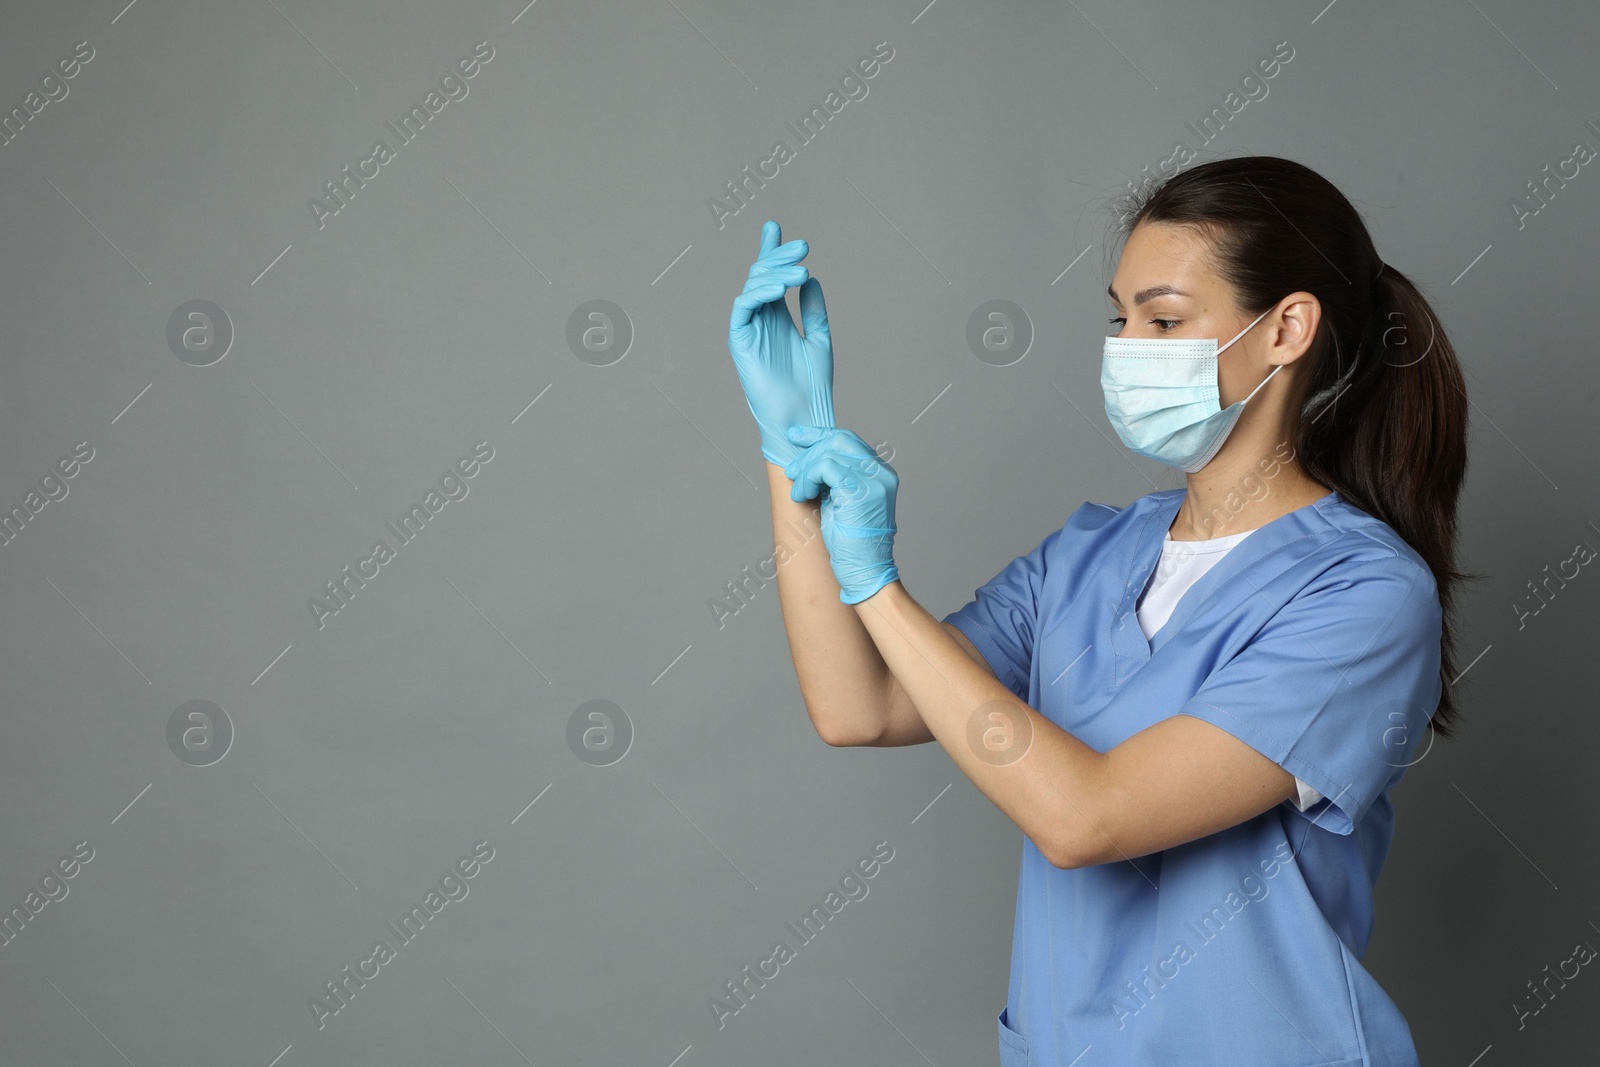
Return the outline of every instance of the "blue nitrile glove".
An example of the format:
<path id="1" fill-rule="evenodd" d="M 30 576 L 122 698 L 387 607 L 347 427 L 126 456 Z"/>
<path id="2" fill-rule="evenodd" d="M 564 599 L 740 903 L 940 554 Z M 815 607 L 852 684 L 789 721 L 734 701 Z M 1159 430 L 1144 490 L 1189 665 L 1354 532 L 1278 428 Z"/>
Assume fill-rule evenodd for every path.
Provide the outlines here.
<path id="1" fill-rule="evenodd" d="M 789 425 L 804 424 L 832 427 L 834 423 L 833 394 L 833 360 L 827 315 L 821 286 L 798 261 L 809 252 L 803 239 L 780 245 L 780 226 L 770 219 L 762 227 L 760 252 L 750 271 L 744 290 L 734 299 L 727 342 L 751 411 L 759 426 L 763 456 L 784 467 L 801 451 L 785 436 Z M 800 285 L 799 301 L 805 337 L 797 331 L 785 300 L 787 287 Z"/>
<path id="2" fill-rule="evenodd" d="M 891 554 L 896 528 L 894 516 L 898 474 L 858 436 L 849 430 L 801 424 L 790 429 L 789 439 L 805 448 L 783 472 L 792 480 L 791 498 L 797 502 L 814 499 L 821 493 L 821 531 L 840 590 L 840 600 L 847 604 L 860 603 L 900 576 Z"/>

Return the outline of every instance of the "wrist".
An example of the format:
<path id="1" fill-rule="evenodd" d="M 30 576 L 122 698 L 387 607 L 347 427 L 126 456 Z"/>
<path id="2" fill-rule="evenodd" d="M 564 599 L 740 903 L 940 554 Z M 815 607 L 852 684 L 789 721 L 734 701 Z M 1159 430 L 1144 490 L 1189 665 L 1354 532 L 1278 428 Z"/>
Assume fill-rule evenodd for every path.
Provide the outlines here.
<path id="1" fill-rule="evenodd" d="M 855 558 L 845 561 L 833 556 L 835 576 L 839 582 L 841 602 L 852 605 L 860 603 L 874 596 L 888 585 L 898 581 L 900 576 L 897 566 L 886 550 L 875 558 Z"/>
<path id="2" fill-rule="evenodd" d="M 891 564 L 889 570 L 884 574 L 882 582 L 874 587 L 870 585 L 860 586 L 853 595 L 848 595 L 841 587 L 841 602 L 858 608 L 870 601 L 876 601 L 874 606 L 880 608 L 884 606 L 885 602 L 905 593 L 898 570 Z"/>
<path id="3" fill-rule="evenodd" d="M 770 434 L 764 426 L 761 433 L 761 452 L 768 461 L 776 464 L 781 468 L 786 467 L 802 450 L 784 436 Z"/>

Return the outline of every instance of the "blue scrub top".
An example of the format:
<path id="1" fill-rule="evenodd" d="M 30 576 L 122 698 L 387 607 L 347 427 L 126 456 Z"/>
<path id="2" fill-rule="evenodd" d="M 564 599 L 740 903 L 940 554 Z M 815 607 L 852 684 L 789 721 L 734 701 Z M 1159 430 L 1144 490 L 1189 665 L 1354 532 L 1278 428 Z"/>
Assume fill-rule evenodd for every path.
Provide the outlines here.
<path id="1" fill-rule="evenodd" d="M 1333 493 L 1254 530 L 1183 594 L 1169 620 L 1147 641 L 1135 612 L 1186 489 L 1151 492 L 1121 508 L 1087 502 L 1031 552 L 1014 560 L 946 619 L 967 635 L 1010 691 L 1076 738 L 1102 752 L 1172 714 L 1190 714 L 1228 731 L 1325 795 L 1304 813 L 1287 801 L 1234 827 L 1149 855 L 1075 869 L 1058 869 L 1024 836 L 1007 1001 L 997 1018 L 1001 1065 L 1242 1067 L 1417 1067 L 1408 1023 L 1361 961 L 1373 926 L 1373 890 L 1392 840 L 1394 815 L 1388 792 L 1403 775 L 1440 699 L 1441 610 L 1431 570 L 1392 528 Z"/>

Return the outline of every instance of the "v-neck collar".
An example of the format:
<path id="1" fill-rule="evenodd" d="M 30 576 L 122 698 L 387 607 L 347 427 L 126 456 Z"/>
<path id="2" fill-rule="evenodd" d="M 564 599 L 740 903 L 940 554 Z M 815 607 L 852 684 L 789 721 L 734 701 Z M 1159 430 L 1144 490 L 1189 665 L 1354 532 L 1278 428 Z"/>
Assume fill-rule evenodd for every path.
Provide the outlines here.
<path id="1" fill-rule="evenodd" d="M 1148 659 L 1176 633 L 1212 592 L 1278 549 L 1329 525 L 1322 511 L 1343 501 L 1337 490 L 1253 529 L 1183 593 L 1171 614 L 1152 638 L 1146 639 L 1137 619 L 1137 604 L 1152 576 L 1162 551 L 1162 543 L 1187 493 L 1187 487 L 1150 493 L 1148 511 L 1133 540 L 1133 547 L 1127 558 L 1122 598 L 1112 623 L 1112 639 L 1119 658 L 1129 657 L 1140 663 Z"/>

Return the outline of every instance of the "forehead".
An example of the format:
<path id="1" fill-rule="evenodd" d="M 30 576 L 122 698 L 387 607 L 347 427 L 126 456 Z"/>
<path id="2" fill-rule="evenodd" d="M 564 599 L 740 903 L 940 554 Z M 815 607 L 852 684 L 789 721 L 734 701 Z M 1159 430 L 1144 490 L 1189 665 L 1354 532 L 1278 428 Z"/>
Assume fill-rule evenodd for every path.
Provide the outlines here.
<path id="1" fill-rule="evenodd" d="M 1193 228 L 1140 222 L 1126 240 L 1110 289 L 1117 299 L 1137 304 L 1174 291 L 1193 296 L 1211 298 L 1220 294 L 1224 284 L 1214 269 L 1209 242 Z"/>

